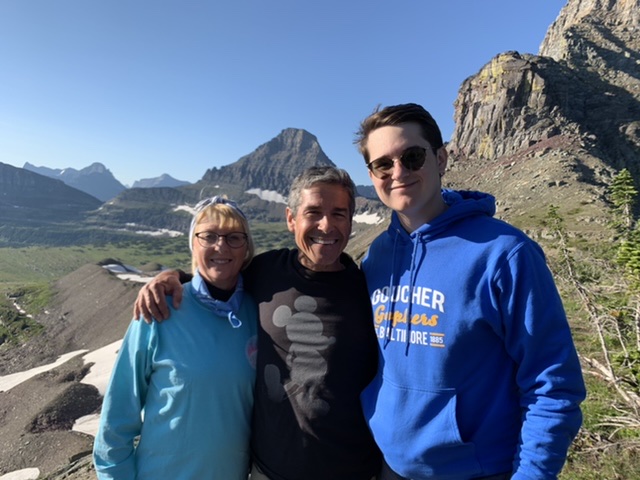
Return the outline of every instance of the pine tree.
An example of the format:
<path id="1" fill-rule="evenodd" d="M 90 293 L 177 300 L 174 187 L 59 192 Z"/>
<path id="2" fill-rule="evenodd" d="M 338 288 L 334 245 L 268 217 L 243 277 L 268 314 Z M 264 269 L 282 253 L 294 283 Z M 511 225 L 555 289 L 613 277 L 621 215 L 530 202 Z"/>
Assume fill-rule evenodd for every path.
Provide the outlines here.
<path id="1" fill-rule="evenodd" d="M 628 169 L 624 168 L 614 177 L 610 186 L 610 191 L 611 199 L 614 205 L 617 216 L 616 226 L 620 227 L 628 232 L 631 231 L 634 222 L 633 217 L 633 207 L 638 193 L 635 187 L 633 178 Z"/>
<path id="2" fill-rule="evenodd" d="M 616 218 L 615 225 L 622 234 L 623 238 L 618 246 L 616 257 L 616 262 L 624 268 L 625 273 L 632 282 L 632 288 L 637 289 L 640 284 L 640 231 L 637 229 L 633 215 L 633 209 L 638 193 L 635 187 L 633 178 L 627 168 L 623 169 L 614 177 L 610 186 L 610 193 L 611 199 L 614 205 Z"/>
<path id="3" fill-rule="evenodd" d="M 616 258 L 616 262 L 624 268 L 626 273 L 636 288 L 640 287 L 640 232 L 636 229 L 627 233 L 626 238 L 623 239 L 618 247 Z"/>

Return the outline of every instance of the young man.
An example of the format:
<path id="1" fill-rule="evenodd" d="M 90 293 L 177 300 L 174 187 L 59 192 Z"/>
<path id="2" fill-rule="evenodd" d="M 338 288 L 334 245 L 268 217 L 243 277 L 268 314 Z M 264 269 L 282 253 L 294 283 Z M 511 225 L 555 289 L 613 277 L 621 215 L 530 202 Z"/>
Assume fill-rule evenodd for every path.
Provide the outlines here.
<path id="1" fill-rule="evenodd" d="M 346 172 L 332 167 L 312 167 L 296 178 L 291 187 L 286 215 L 288 228 L 294 235 L 298 249 L 272 251 L 256 256 L 243 275 L 246 289 L 258 304 L 259 316 L 257 368 L 252 435 L 253 480 L 371 480 L 380 470 L 380 455 L 363 418 L 359 395 L 375 374 L 377 362 L 377 344 L 371 322 L 371 309 L 363 275 L 350 257 L 343 253 L 349 238 L 355 206 L 355 186 Z M 134 317 L 165 319 L 168 309 L 163 295 L 170 293 L 180 301 L 181 293 L 177 272 L 162 274 L 138 295 Z"/>
<path id="2" fill-rule="evenodd" d="M 381 479 L 555 479 L 564 464 L 568 447 L 581 426 L 580 402 L 586 397 L 581 371 L 562 303 L 540 247 L 519 230 L 492 217 L 495 212 L 495 199 L 487 193 L 441 190 L 441 179 L 448 161 L 438 125 L 424 108 L 415 104 L 391 106 L 375 112 L 362 122 L 357 141 L 379 199 L 393 210 L 390 228 L 373 241 L 362 265 L 367 281 L 381 354 L 377 376 L 362 394 L 364 414 L 384 457 Z"/>

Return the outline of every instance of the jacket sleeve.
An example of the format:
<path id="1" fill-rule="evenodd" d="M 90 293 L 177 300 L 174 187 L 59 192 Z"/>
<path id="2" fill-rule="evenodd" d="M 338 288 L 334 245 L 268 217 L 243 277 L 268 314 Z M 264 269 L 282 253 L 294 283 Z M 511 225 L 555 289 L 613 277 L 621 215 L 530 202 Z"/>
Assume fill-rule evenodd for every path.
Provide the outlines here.
<path id="1" fill-rule="evenodd" d="M 531 241 L 519 244 L 511 253 L 506 264 L 496 275 L 496 300 L 502 312 L 505 331 L 506 349 L 517 365 L 516 381 L 518 386 L 522 411 L 522 427 L 520 441 L 514 462 L 514 480 L 555 479 L 562 468 L 570 445 L 577 434 L 582 422 L 582 415 L 579 405 L 586 395 L 580 364 L 560 297 L 542 251 L 538 245 Z"/>
<path id="2" fill-rule="evenodd" d="M 153 348 L 157 337 L 154 333 L 157 326 L 147 324 L 143 321 L 133 321 L 127 331 L 113 368 L 110 381 L 103 402 L 99 428 L 94 444 L 93 457 L 97 475 L 100 480 L 113 479 L 129 479 L 136 478 L 136 471 L 134 451 L 134 440 L 140 434 L 142 425 L 142 415 L 151 372 L 151 361 Z"/>

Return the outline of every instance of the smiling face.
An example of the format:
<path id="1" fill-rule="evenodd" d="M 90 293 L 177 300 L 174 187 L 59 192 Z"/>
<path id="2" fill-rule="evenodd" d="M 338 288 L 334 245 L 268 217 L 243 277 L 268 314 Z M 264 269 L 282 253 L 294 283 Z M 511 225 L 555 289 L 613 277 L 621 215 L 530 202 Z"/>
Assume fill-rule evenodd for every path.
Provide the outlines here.
<path id="1" fill-rule="evenodd" d="M 202 246 L 199 240 L 194 235 L 193 241 L 193 258 L 199 272 L 205 281 L 223 290 L 231 290 L 235 287 L 240 271 L 247 256 L 248 246 L 247 244 L 239 248 L 231 248 L 223 238 L 219 238 L 216 244 L 208 247 Z M 222 227 L 218 222 L 205 221 L 196 225 L 194 233 L 211 232 L 224 235 L 234 232 L 245 232 L 241 224 L 228 223 Z"/>
<path id="2" fill-rule="evenodd" d="M 300 202 L 296 212 L 287 207 L 286 213 L 288 229 L 294 234 L 296 244 L 300 252 L 300 262 L 307 268 L 314 271 L 338 271 L 344 268 L 340 261 L 340 256 L 347 244 L 351 232 L 350 197 L 345 188 L 339 185 L 318 183 L 301 191 Z"/>
<path id="3" fill-rule="evenodd" d="M 381 201 L 390 208 L 397 212 L 401 222 L 407 231 L 411 232 L 440 214 L 447 208 L 442 197 L 440 176 L 445 172 L 447 161 L 447 153 L 443 146 L 434 153 L 429 143 L 422 135 L 420 126 L 416 123 L 404 123 L 399 125 L 380 127 L 370 132 L 366 141 L 370 162 L 384 157 L 395 160 L 389 176 L 381 179 L 374 176 L 369 172 L 370 178 Z M 420 169 L 413 171 L 408 169 L 398 160 L 407 149 L 417 146 L 425 148 L 427 155 L 424 165 Z"/>

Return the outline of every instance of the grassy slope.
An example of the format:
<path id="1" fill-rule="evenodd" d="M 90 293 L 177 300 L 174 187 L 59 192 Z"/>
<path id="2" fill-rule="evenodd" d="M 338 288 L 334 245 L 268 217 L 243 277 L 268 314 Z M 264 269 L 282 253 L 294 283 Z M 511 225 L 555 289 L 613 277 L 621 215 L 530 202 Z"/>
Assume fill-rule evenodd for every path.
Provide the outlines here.
<path id="1" fill-rule="evenodd" d="M 73 245 L 65 247 L 48 247 L 32 246 L 16 248 L 0 247 L 0 288 L 10 285 L 45 282 L 61 277 L 87 263 L 96 263 L 109 258 L 117 260 L 125 264 L 141 268 L 148 264 L 159 264 L 168 268 L 188 268 L 191 256 L 184 237 L 170 238 L 156 238 L 140 236 L 138 239 L 114 244 L 96 245 Z M 288 233 L 284 224 L 261 224 L 251 225 L 258 252 L 270 248 L 277 248 L 294 245 L 292 235 Z"/>

